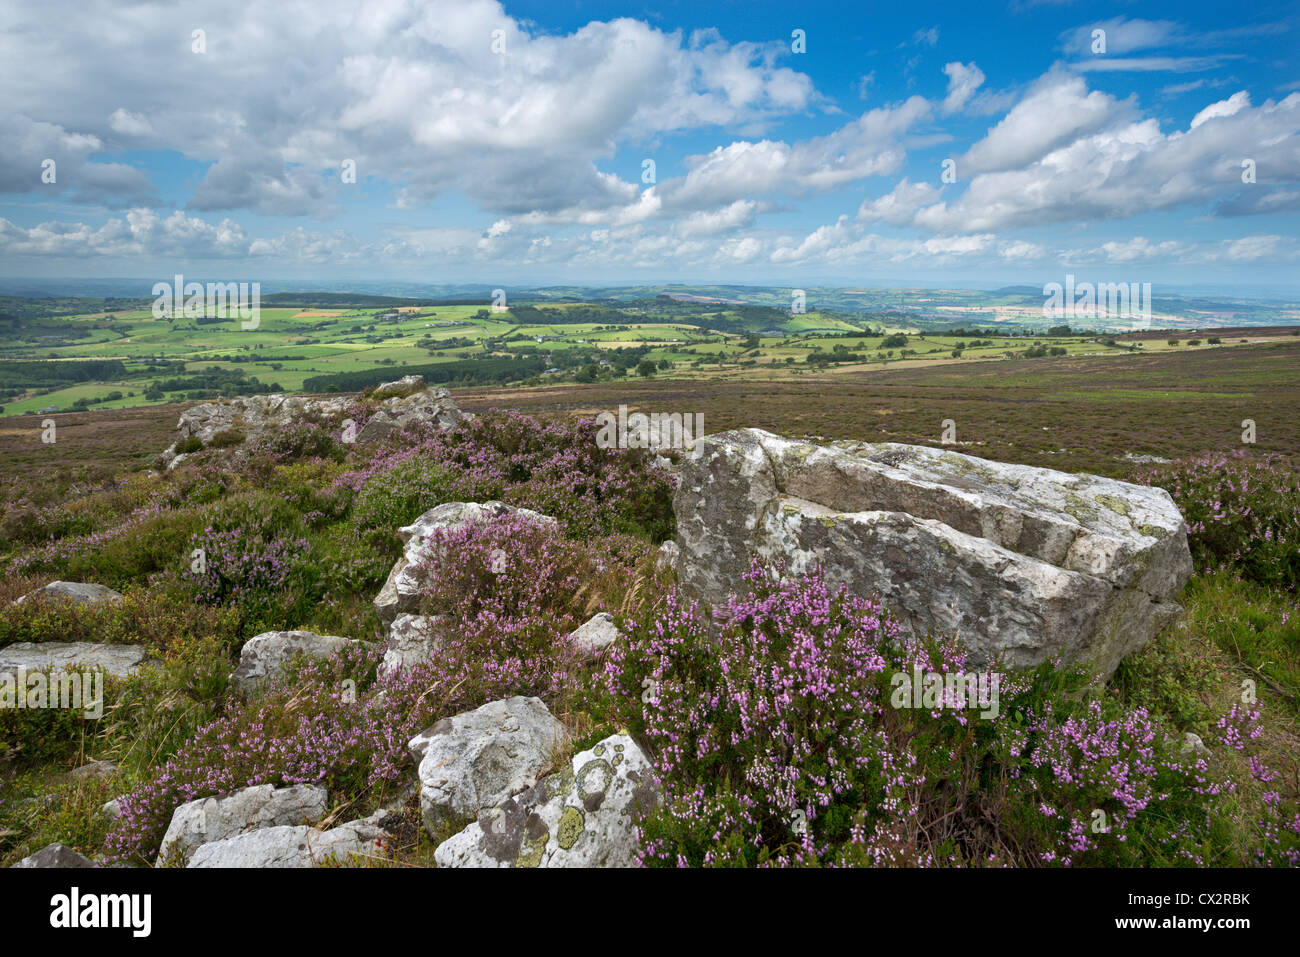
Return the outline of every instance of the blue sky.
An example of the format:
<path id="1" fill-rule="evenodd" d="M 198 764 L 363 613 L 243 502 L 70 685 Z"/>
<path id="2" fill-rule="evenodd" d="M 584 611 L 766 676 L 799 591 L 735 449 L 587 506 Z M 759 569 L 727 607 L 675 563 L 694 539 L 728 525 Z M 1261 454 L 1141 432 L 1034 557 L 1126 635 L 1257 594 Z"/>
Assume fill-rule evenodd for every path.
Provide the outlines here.
<path id="1" fill-rule="evenodd" d="M 0 109 L 0 275 L 11 277 L 167 277 L 182 271 L 203 279 L 398 279 L 507 285 L 583 282 L 744 282 L 790 284 L 1049 282 L 1065 275 L 1166 284 L 1295 285 L 1300 255 L 1300 15 L 1295 4 L 1077 3 L 944 4 L 491 2 L 111 3 L 16 2 L 0 31 L 4 102 Z"/>

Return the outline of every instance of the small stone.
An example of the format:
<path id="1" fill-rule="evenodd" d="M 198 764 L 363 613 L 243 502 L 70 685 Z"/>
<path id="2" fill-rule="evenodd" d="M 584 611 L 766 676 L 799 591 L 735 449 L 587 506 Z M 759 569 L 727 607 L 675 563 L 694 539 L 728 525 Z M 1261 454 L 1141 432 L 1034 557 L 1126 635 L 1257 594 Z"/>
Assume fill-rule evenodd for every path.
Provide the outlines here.
<path id="1" fill-rule="evenodd" d="M 45 847 L 15 864 L 13 868 L 91 868 L 96 866 L 95 862 L 71 848 L 56 842 Z"/>
<path id="2" fill-rule="evenodd" d="M 596 657 L 618 639 L 622 635 L 614 623 L 613 616 L 606 612 L 600 612 L 568 636 L 583 657 Z"/>
<path id="3" fill-rule="evenodd" d="M 33 597 L 40 597 L 50 600 L 69 600 L 81 604 L 116 603 L 124 597 L 121 593 L 100 584 L 54 581 L 15 600 L 12 604 L 18 605 Z"/>

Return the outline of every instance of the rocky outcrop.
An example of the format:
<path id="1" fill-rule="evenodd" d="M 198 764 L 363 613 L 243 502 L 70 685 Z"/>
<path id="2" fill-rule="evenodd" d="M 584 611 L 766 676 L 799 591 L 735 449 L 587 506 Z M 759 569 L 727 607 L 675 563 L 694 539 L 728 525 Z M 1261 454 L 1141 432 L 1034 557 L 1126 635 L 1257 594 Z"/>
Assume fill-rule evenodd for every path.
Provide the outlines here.
<path id="1" fill-rule="evenodd" d="M 621 634 L 614 622 L 613 616 L 606 612 L 600 612 L 570 634 L 569 639 L 582 657 L 592 658 L 597 656 L 617 640 Z"/>
<path id="2" fill-rule="evenodd" d="M 20 669 L 29 672 L 45 669 L 60 671 L 69 666 L 103 671 L 116 677 L 128 677 L 150 660 L 144 645 L 109 644 L 85 642 L 20 642 L 0 648 L 0 672 L 18 673 Z"/>
<path id="3" fill-rule="evenodd" d="M 445 430 L 473 416 L 461 411 L 445 388 L 431 389 L 425 386 L 421 376 L 408 377 L 377 387 L 370 397 L 383 400 L 382 405 L 376 409 L 356 436 L 356 443 L 363 444 L 380 440 L 412 428 L 435 428 Z"/>
<path id="4" fill-rule="evenodd" d="M 280 673 L 293 658 L 300 655 L 316 658 L 325 658 L 347 647 L 359 644 L 356 640 L 337 636 L 322 636 L 305 630 L 267 632 L 256 636 L 245 643 L 241 650 L 239 664 L 231 676 L 231 683 L 241 691 L 251 691 L 260 687 L 269 679 Z"/>
<path id="5" fill-rule="evenodd" d="M 576 755 L 564 769 L 544 777 L 533 788 L 501 804 L 437 847 L 434 858 L 439 867 L 632 867 L 638 864 L 638 823 L 662 801 L 662 791 L 647 757 L 629 736 L 619 733 Z"/>
<path id="6" fill-rule="evenodd" d="M 434 833 L 447 819 L 456 816 L 476 817 L 480 810 L 495 807 L 505 799 L 532 786 L 552 762 L 553 756 L 568 741 L 567 731 L 538 698 L 515 697 L 492 702 L 472 711 L 441 719 L 408 744 L 418 766 L 422 815 L 427 828 Z"/>
<path id="7" fill-rule="evenodd" d="M 106 586 L 98 584 L 61 581 L 55 581 L 20 597 L 11 604 L 18 605 L 32 598 L 41 598 L 47 600 L 65 600 L 88 605 L 103 603 L 115 603 L 123 598 L 122 594 Z"/>
<path id="8" fill-rule="evenodd" d="M 754 428 L 707 436 L 687 458 L 674 502 L 680 550 L 676 571 L 686 592 L 713 604 L 738 587 L 752 559 L 783 564 L 791 576 L 821 565 L 831 586 L 847 585 L 854 594 L 877 595 L 916 631 L 953 634 L 963 642 L 976 666 L 997 655 L 1009 666 L 1029 666 L 1053 659 L 1084 662 L 1108 676 L 1124 656 L 1148 642 L 1181 612 L 1174 600 L 1192 571 L 1183 518 L 1166 491 L 1093 476 L 993 462 L 949 451 L 896 444 L 838 443 L 828 446 L 790 440 Z"/>
<path id="9" fill-rule="evenodd" d="M 531 510 L 510 506 L 498 501 L 484 503 L 462 502 L 445 503 L 423 513 L 410 525 L 397 529 L 404 544 L 403 554 L 394 565 L 382 589 L 374 600 L 375 609 L 384 625 L 391 625 L 399 614 L 416 612 L 421 583 L 416 569 L 427 554 L 428 540 L 437 531 L 455 528 L 470 522 L 490 520 L 503 515 L 518 514 L 541 524 L 556 525 L 556 520 Z"/>
<path id="10" fill-rule="evenodd" d="M 225 795 L 200 799 L 183 804 L 175 810 L 160 847 L 157 864 L 190 859 L 200 846 L 230 839 L 248 832 L 282 826 L 293 826 L 314 823 L 322 819 L 328 811 L 328 795 L 326 789 L 311 784 L 279 788 L 267 784 L 247 788 Z"/>
<path id="11" fill-rule="evenodd" d="M 188 868 L 311 868 L 333 863 L 341 864 L 378 857 L 387 832 L 369 819 L 361 819 L 327 830 L 306 826 L 274 826 L 251 831 L 237 836 L 204 844 L 197 848 L 187 864 Z"/>
<path id="12" fill-rule="evenodd" d="M 375 406 L 370 418 L 354 436 L 343 437 L 344 416 L 358 400 L 350 395 L 322 399 L 280 394 L 247 396 L 198 404 L 183 412 L 177 425 L 178 439 L 160 458 L 172 469 L 182 456 L 181 449 L 189 440 L 239 451 L 240 447 L 259 438 L 269 431 L 280 430 L 302 422 L 326 422 L 339 426 L 342 441 L 370 442 L 412 427 L 446 429 L 471 416 L 458 408 L 445 388 L 430 389 L 418 375 L 379 386 L 364 401 Z"/>
<path id="13" fill-rule="evenodd" d="M 202 403 L 191 407 L 181 414 L 177 427 L 178 437 L 175 443 L 161 455 L 162 461 L 173 468 L 182 446 L 195 439 L 205 447 L 210 446 L 221 436 L 219 443 L 230 442 L 228 447 L 234 449 L 271 431 L 281 430 L 304 421 L 341 421 L 345 412 L 355 401 L 351 395 L 319 400 L 296 395 L 272 394 L 245 396 Z"/>

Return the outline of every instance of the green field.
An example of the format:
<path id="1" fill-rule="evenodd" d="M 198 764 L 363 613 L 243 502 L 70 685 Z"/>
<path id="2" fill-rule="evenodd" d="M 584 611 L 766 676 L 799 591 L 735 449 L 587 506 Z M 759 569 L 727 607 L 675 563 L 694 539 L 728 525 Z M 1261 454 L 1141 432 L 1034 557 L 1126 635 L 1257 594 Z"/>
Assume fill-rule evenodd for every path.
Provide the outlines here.
<path id="1" fill-rule="evenodd" d="M 467 386 L 506 382 L 529 385 L 560 381 L 618 381 L 633 377 L 788 380 L 810 375 L 1060 357 L 1103 357 L 1217 350 L 1278 339 L 1295 330 L 1232 330 L 1211 343 L 1209 334 L 1181 332 L 1049 335 L 1039 330 L 974 329 L 956 334 L 922 328 L 924 322 L 898 312 L 816 309 L 792 314 L 772 292 L 773 305 L 652 298 L 528 303 L 500 311 L 478 302 L 428 304 L 413 300 L 348 301 L 339 295 L 322 305 L 317 296 L 261 308 L 257 329 L 244 329 L 239 318 L 157 319 L 142 301 L 132 307 L 46 316 L 39 300 L 5 301 L 10 312 L 0 312 L 0 405 L 7 416 L 87 409 L 115 409 L 271 391 L 295 392 L 338 375 L 371 372 L 399 376 L 403 367 L 448 364 L 448 385 Z M 56 376 L 52 362 L 119 359 L 123 365 L 110 376 Z M 75 310 L 75 299 L 59 305 Z"/>

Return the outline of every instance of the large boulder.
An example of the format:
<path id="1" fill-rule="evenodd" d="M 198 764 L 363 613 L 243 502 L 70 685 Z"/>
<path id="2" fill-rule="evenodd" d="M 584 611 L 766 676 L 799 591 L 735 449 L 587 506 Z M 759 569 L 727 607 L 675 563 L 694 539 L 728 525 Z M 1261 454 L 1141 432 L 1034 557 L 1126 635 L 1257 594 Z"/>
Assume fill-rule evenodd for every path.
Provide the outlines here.
<path id="1" fill-rule="evenodd" d="M 429 390 L 422 375 L 407 375 L 397 380 L 376 386 L 370 393 L 370 397 L 374 399 L 403 398 Z M 447 391 L 440 388 L 439 392 L 445 393 Z"/>
<path id="2" fill-rule="evenodd" d="M 31 672 L 46 669 L 61 671 L 69 666 L 103 671 L 118 678 L 129 676 L 150 660 L 147 650 L 144 645 L 79 642 L 20 642 L 0 648 L 0 673 Z"/>
<path id="3" fill-rule="evenodd" d="M 541 524 L 556 525 L 555 519 L 528 509 L 512 507 L 497 500 L 484 503 L 456 502 L 442 504 L 423 513 L 410 525 L 397 529 L 404 544 L 403 554 L 393 566 L 383 587 L 374 600 L 374 605 L 381 621 L 387 626 L 392 624 L 399 614 L 416 612 L 421 582 L 417 570 L 420 562 L 427 557 L 430 539 L 437 531 L 452 529 L 471 522 L 484 522 L 503 515 L 518 514 Z"/>
<path id="4" fill-rule="evenodd" d="M 616 733 L 576 756 L 562 770 L 548 775 L 523 794 L 507 800 L 437 847 L 434 858 L 439 867 L 630 867 L 638 865 L 638 823 L 663 800 L 661 789 L 648 758 L 628 735 Z"/>
<path id="5" fill-rule="evenodd" d="M 854 594 L 877 595 L 915 631 L 952 634 L 962 641 L 976 667 L 996 656 L 1013 668 L 1055 659 L 1085 663 L 1107 677 L 1125 655 L 1144 645 L 1181 612 L 1174 600 L 1193 570 L 1182 515 L 1166 491 L 1105 478 L 995 462 L 944 450 L 907 445 L 842 442 L 827 446 L 786 439 L 756 428 L 708 435 L 687 459 L 674 501 L 680 550 L 676 572 L 686 592 L 714 604 L 736 589 L 753 559 L 784 563 L 787 575 L 796 575 L 821 565 L 831 586 L 846 585 Z"/>
<path id="6" fill-rule="evenodd" d="M 243 645 L 238 666 L 231 676 L 232 683 L 238 690 L 249 691 L 257 689 L 269 679 L 279 674 L 289 662 L 299 655 L 315 658 L 326 658 L 345 648 L 359 644 L 357 640 L 336 636 L 325 636 L 306 631 L 292 630 L 267 632 L 257 635 Z"/>
<path id="7" fill-rule="evenodd" d="M 279 826 L 291 826 L 315 823 L 324 817 L 328 809 L 328 794 L 325 788 L 313 785 L 297 785 L 281 788 L 266 784 L 246 788 L 221 796 L 204 798 L 183 804 L 176 809 L 160 846 L 157 863 L 161 865 L 177 859 L 188 861 L 200 846 L 232 838 L 247 832 Z"/>
<path id="8" fill-rule="evenodd" d="M 20 597 L 11 604 L 18 605 L 30 599 L 38 597 L 48 600 L 67 600 L 82 604 L 116 603 L 123 598 L 122 594 L 106 586 L 98 584 L 61 581 L 55 581 Z"/>
<path id="9" fill-rule="evenodd" d="M 409 748 L 418 766 L 422 814 L 426 827 L 433 833 L 452 816 L 473 816 L 534 785 L 541 774 L 551 766 L 554 754 L 568 741 L 567 731 L 538 698 L 518 696 L 486 704 L 475 710 L 442 719 L 410 741 Z"/>
<path id="10" fill-rule="evenodd" d="M 194 852 L 186 867 L 191 868 L 311 868 L 333 863 L 343 864 L 356 859 L 364 860 L 379 856 L 387 832 L 371 819 L 361 819 L 327 830 L 306 826 L 271 826 L 201 845 Z"/>

